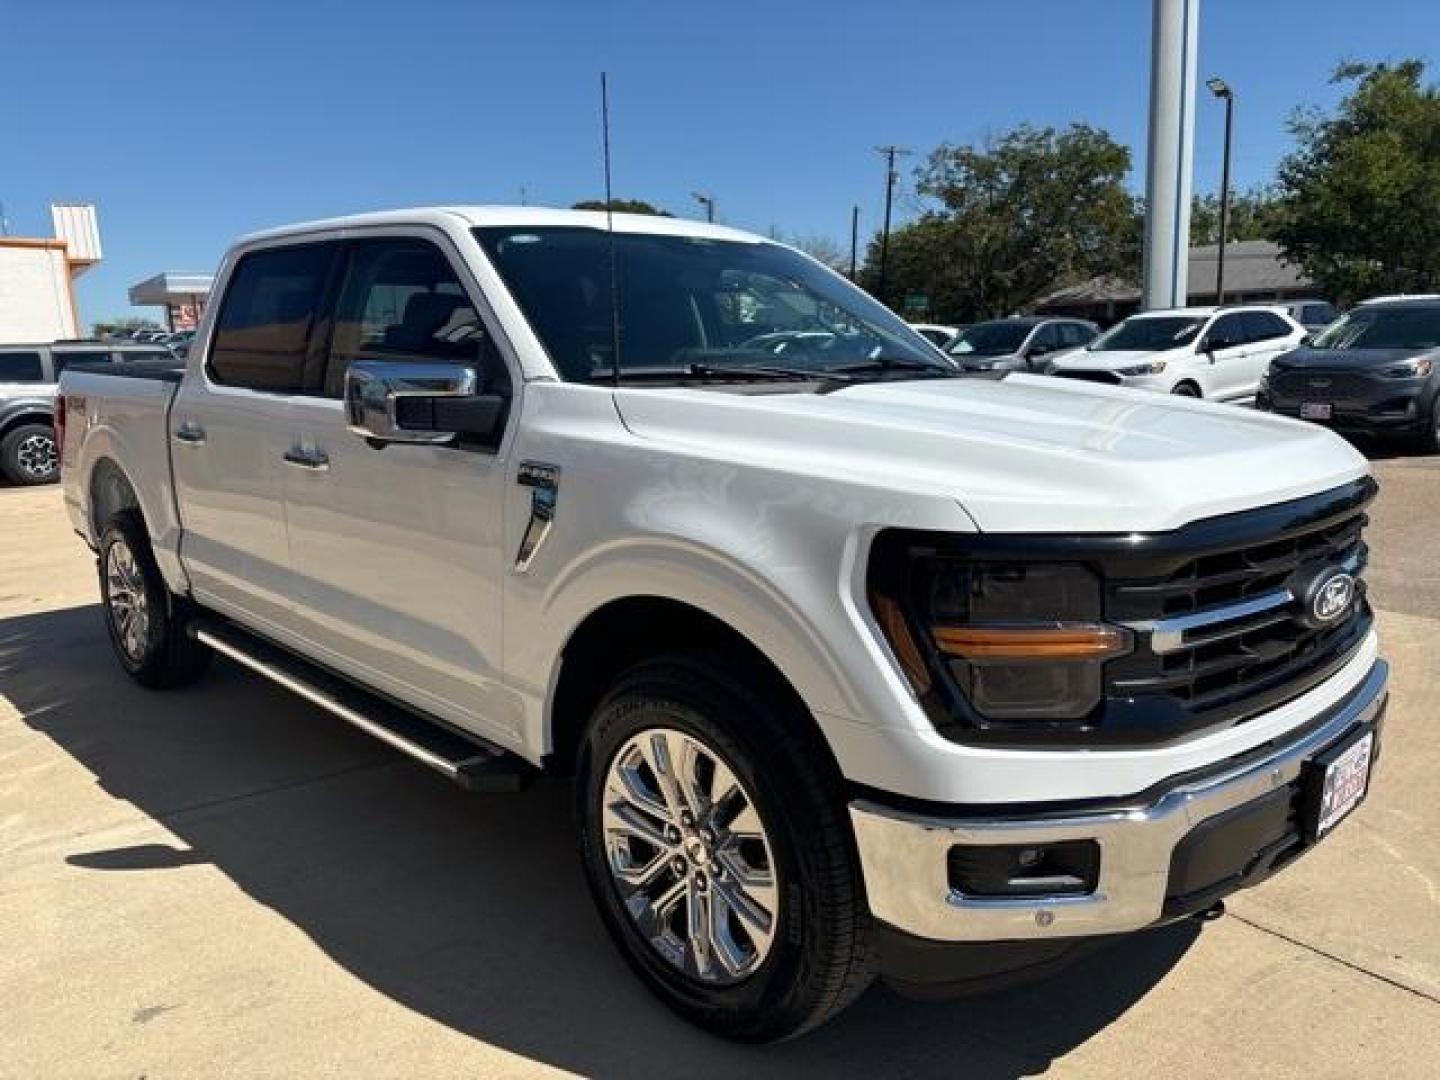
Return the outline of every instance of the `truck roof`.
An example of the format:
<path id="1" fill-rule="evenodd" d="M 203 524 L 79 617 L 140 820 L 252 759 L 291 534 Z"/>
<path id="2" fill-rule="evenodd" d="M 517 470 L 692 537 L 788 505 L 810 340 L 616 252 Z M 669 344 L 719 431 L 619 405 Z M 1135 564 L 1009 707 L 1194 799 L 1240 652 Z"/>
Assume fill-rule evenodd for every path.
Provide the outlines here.
<path id="1" fill-rule="evenodd" d="M 532 206 L 470 205 L 466 206 L 435 206 L 377 211 L 300 223 L 254 232 L 241 238 L 240 244 L 313 232 L 365 226 L 408 224 L 453 225 L 457 217 L 466 227 L 575 227 L 605 230 L 608 216 L 612 216 L 615 232 L 691 237 L 752 243 L 764 242 L 762 237 L 728 227 L 680 218 L 626 213 L 607 214 L 603 211 L 558 209 Z"/>

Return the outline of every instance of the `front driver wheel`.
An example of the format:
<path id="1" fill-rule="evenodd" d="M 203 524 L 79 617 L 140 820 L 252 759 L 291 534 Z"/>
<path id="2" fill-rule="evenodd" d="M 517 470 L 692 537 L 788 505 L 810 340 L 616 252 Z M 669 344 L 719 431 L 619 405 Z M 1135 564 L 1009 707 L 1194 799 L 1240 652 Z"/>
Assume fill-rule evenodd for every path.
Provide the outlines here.
<path id="1" fill-rule="evenodd" d="M 777 696 L 758 690 L 755 674 L 712 657 L 680 655 L 639 665 L 623 677 L 598 709 L 582 750 L 577 784 L 582 848 L 590 888 L 613 938 L 643 982 L 677 1013 L 717 1035 L 749 1043 L 789 1038 L 819 1024 L 858 996 L 871 980 L 869 919 L 843 798 L 833 765 L 798 735 L 802 719 Z"/>

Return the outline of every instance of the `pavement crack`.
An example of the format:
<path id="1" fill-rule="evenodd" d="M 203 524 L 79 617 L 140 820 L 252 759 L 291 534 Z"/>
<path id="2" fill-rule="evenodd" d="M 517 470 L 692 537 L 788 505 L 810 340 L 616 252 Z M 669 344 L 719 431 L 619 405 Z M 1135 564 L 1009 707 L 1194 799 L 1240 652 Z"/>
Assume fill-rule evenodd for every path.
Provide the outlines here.
<path id="1" fill-rule="evenodd" d="M 1331 961 L 1352 971 L 1405 992 L 1436 1005 L 1440 1005 L 1440 997 L 1346 959 L 1334 953 L 1230 911 L 1228 916 L 1251 928 Z"/>

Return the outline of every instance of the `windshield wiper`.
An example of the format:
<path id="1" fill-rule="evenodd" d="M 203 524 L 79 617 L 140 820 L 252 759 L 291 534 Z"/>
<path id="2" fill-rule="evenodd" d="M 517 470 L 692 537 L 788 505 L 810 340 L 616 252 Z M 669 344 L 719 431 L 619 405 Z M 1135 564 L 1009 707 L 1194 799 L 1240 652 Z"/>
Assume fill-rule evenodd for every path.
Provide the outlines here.
<path id="1" fill-rule="evenodd" d="M 960 376 L 960 369 L 938 363 L 919 361 L 907 358 L 879 358 L 870 361 L 838 367 L 830 370 L 841 375 L 857 375 L 895 371 L 916 372 L 931 372 L 937 377 Z"/>
<path id="2" fill-rule="evenodd" d="M 725 365 L 691 364 L 688 373 L 699 378 L 714 379 L 732 378 L 741 379 L 752 375 L 767 379 L 783 379 L 799 381 L 848 383 L 854 380 L 846 373 L 846 369 L 827 370 L 769 365 Z"/>

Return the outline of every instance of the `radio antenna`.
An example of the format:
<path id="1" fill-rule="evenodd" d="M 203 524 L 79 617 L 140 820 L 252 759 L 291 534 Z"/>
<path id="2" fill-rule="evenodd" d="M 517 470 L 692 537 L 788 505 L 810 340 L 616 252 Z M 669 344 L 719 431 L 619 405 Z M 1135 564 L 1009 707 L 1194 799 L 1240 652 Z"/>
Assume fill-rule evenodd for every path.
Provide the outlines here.
<path id="1" fill-rule="evenodd" d="M 613 215 L 608 90 L 607 74 L 602 71 L 600 76 L 602 105 L 602 141 L 603 147 L 605 203 L 611 290 L 612 351 L 612 385 L 617 388 L 621 385 L 621 367 L 620 293 L 619 289 Z"/>

